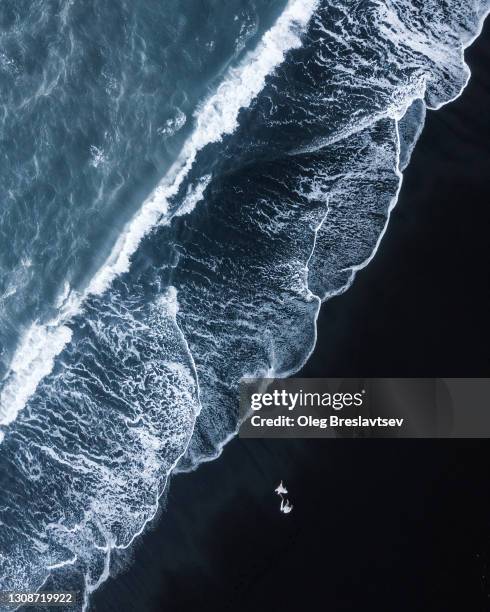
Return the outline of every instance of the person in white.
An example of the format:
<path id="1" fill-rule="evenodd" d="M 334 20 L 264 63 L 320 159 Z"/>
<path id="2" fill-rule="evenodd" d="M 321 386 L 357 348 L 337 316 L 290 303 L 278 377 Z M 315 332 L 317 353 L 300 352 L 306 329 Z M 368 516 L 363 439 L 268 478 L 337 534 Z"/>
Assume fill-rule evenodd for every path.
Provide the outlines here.
<path id="1" fill-rule="evenodd" d="M 284 497 L 289 493 L 284 485 L 282 480 L 275 491 L 281 498 L 280 511 L 286 514 L 290 513 L 293 509 L 293 505 Z"/>

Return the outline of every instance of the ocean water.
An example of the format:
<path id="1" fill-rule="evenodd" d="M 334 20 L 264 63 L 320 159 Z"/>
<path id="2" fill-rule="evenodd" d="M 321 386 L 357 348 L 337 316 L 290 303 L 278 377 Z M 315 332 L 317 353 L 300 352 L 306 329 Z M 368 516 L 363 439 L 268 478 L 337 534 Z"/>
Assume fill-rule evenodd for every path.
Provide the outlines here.
<path id="1" fill-rule="evenodd" d="M 90 594 L 109 576 L 113 557 L 129 547 L 155 514 L 170 473 L 188 470 L 216 457 L 237 428 L 237 384 L 246 375 L 287 376 L 303 366 L 316 342 L 316 317 L 322 301 L 345 290 L 375 253 L 402 185 L 402 175 L 423 126 L 426 108 L 436 109 L 459 95 L 470 77 L 462 52 L 480 32 L 490 1 L 342 1 L 334 4 L 321 0 L 200 0 L 134 3 L 123 0 L 3 1 L 0 10 L 1 163 L 0 252 L 0 590 L 34 590 L 42 587 L 80 590 L 82 608 L 90 607 Z"/>

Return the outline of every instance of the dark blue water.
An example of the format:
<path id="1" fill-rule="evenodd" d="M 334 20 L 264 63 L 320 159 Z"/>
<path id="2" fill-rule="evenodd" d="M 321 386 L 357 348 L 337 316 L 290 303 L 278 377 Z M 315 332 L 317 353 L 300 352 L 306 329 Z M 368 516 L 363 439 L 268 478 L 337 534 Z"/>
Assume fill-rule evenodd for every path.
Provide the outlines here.
<path id="1" fill-rule="evenodd" d="M 43 583 L 81 590 L 84 600 L 108 577 L 114 551 L 127 548 L 155 514 L 170 471 L 192 469 L 217 454 L 237 428 L 236 391 L 239 378 L 248 375 L 287 375 L 301 367 L 314 347 L 316 319 L 321 302 L 346 289 L 375 252 L 400 189 L 403 170 L 423 126 L 426 105 L 434 109 L 460 94 L 470 75 L 461 53 L 478 33 L 489 2 L 342 2 L 335 6 L 313 0 L 204 2 L 65 2 L 4 2 L 1 9 L 0 86 L 3 93 L 0 179 L 4 201 L 0 212 L 0 339 L 2 350 L 0 403 L 1 465 L 0 554 L 2 589 L 38 589 Z"/>

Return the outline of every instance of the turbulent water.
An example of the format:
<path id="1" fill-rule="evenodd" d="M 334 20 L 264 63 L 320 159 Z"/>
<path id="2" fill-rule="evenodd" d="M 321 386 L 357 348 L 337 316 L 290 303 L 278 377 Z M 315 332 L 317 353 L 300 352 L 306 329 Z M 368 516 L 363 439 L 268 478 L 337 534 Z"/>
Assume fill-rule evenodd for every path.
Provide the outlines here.
<path id="1" fill-rule="evenodd" d="M 435 109 L 459 95 L 470 77 L 462 52 L 479 33 L 490 0 L 317 0 L 176 0 L 131 2 L 127 0 L 3 0 L 0 6 L 1 159 L 0 256 L 0 590 L 34 590 L 42 587 L 80 590 L 85 608 L 91 594 L 108 576 L 116 551 L 127 548 L 156 512 L 168 475 L 216 457 L 237 428 L 237 384 L 246 375 L 286 376 L 301 367 L 314 347 L 316 319 L 321 302 L 349 287 L 357 270 L 368 263 L 382 236 L 399 191 L 403 171 L 422 128 L 427 107 Z"/>

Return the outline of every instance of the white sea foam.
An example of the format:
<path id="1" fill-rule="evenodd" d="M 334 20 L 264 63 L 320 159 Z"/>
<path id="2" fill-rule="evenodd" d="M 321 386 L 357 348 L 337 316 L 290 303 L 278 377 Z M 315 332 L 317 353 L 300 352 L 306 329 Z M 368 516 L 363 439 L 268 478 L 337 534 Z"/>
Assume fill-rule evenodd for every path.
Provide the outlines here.
<path id="1" fill-rule="evenodd" d="M 7 426 L 14 421 L 17 415 L 35 391 L 40 381 L 52 371 L 56 357 L 70 341 L 72 336 L 72 331 L 66 324 L 73 316 L 79 312 L 80 303 L 78 297 L 70 292 L 69 284 L 65 283 L 62 293 L 58 297 L 57 303 L 59 310 L 59 315 L 48 323 L 43 325 L 37 322 L 32 323 L 22 335 L 11 362 L 9 371 L 0 394 L 0 426 Z M 0 438 L 0 444 L 3 439 L 3 434 Z"/>
<path id="2" fill-rule="evenodd" d="M 199 151 L 209 144 L 217 142 L 235 130 L 238 124 L 238 113 L 243 108 L 248 107 L 264 86 L 266 79 L 284 59 L 288 50 L 301 46 L 301 37 L 317 5 L 319 0 L 289 0 L 284 10 L 273 25 L 265 34 L 254 50 L 249 52 L 237 66 L 229 69 L 222 82 L 214 93 L 201 104 L 194 116 L 195 125 L 179 156 L 152 194 L 146 199 L 138 212 L 126 226 L 114 245 L 109 256 L 94 276 L 83 293 L 72 297 L 71 306 L 68 312 L 44 325 L 36 322 L 28 329 L 14 355 L 4 388 L 0 397 L 0 426 L 11 423 L 33 393 L 42 378 L 52 370 L 55 358 L 66 345 L 70 338 L 66 325 L 74 314 L 78 313 L 85 299 L 91 294 L 99 295 L 105 291 L 116 277 L 129 270 L 131 258 L 146 234 L 168 213 L 170 199 L 175 196 L 193 164 Z M 188 198 L 185 213 L 200 200 Z"/>
<path id="3" fill-rule="evenodd" d="M 102 150 L 94 145 L 91 145 L 90 148 L 91 161 L 90 164 L 95 168 L 97 168 L 106 161 L 106 159 L 103 150 Z"/>
<path id="4" fill-rule="evenodd" d="M 186 115 L 179 109 L 177 109 L 176 115 L 166 121 L 165 125 L 157 130 L 159 134 L 165 138 L 169 138 L 176 134 L 185 124 L 187 120 Z"/>
<path id="5" fill-rule="evenodd" d="M 12 423 L 29 398 L 35 391 L 40 380 L 45 376 L 50 373 L 53 367 L 55 357 L 66 345 L 71 340 L 72 332 L 68 327 L 63 325 L 58 327 L 54 326 L 40 325 L 34 322 L 22 337 L 20 343 L 15 352 L 11 365 L 8 379 L 0 394 L 0 425 L 5 426 Z"/>
<path id="6" fill-rule="evenodd" d="M 200 178 L 196 184 L 189 185 L 185 196 L 175 215 L 177 216 L 189 214 L 204 197 L 204 193 L 212 178 L 212 174 L 207 174 Z"/>

